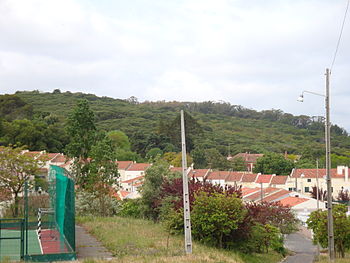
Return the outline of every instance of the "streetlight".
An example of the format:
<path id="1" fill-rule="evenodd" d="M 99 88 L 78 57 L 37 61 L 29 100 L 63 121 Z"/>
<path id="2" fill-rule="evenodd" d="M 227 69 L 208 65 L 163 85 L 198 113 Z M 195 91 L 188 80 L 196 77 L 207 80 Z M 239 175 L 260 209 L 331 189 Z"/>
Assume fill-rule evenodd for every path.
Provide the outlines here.
<path id="1" fill-rule="evenodd" d="M 330 149 L 330 121 L 329 90 L 329 84 L 330 70 L 327 68 L 325 73 L 326 77 L 326 93 L 324 94 L 308 91 L 303 91 L 298 99 L 299 103 L 304 101 L 304 93 L 307 93 L 315 95 L 324 97 L 325 99 L 326 118 L 325 121 L 325 130 L 326 152 L 326 168 L 327 190 L 327 201 L 328 207 L 327 205 L 328 213 L 328 247 L 329 259 L 333 262 L 335 258 L 334 247 L 334 231 L 333 227 L 332 204 L 332 194 L 331 179 L 331 175 L 330 170 L 331 172 Z"/>

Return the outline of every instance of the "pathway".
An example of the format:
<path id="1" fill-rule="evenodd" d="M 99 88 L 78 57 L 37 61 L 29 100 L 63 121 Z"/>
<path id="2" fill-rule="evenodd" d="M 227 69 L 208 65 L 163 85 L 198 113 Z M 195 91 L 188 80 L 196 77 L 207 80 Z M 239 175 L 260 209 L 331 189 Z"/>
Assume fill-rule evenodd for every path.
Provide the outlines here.
<path id="1" fill-rule="evenodd" d="M 77 257 L 78 259 L 93 258 L 97 258 L 101 259 L 110 260 L 113 258 L 113 255 L 95 238 L 88 233 L 83 227 L 76 225 L 76 247 Z"/>
<path id="2" fill-rule="evenodd" d="M 312 243 L 311 239 L 305 236 L 305 232 L 304 234 L 303 231 L 300 231 L 289 235 L 288 234 L 285 240 L 285 247 L 291 251 L 292 251 L 296 254 L 289 256 L 282 262 L 285 263 L 312 263 L 315 257 L 317 249 Z"/>

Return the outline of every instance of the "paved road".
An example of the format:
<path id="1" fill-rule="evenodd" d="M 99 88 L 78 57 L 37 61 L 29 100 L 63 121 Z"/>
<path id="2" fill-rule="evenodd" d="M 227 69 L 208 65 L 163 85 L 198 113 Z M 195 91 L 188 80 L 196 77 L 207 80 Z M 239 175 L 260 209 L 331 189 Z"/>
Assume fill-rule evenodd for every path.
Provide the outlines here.
<path id="1" fill-rule="evenodd" d="M 285 263 L 312 263 L 315 257 L 316 252 L 317 248 L 312 243 L 312 241 L 300 232 L 296 232 L 287 236 L 285 240 L 285 247 L 290 250 L 294 252 L 295 254 L 291 256 L 289 256 L 282 262 Z"/>
<path id="2" fill-rule="evenodd" d="M 97 240 L 86 231 L 83 227 L 76 225 L 76 247 L 77 257 L 78 259 L 95 258 L 110 260 L 113 257 L 111 253 Z"/>

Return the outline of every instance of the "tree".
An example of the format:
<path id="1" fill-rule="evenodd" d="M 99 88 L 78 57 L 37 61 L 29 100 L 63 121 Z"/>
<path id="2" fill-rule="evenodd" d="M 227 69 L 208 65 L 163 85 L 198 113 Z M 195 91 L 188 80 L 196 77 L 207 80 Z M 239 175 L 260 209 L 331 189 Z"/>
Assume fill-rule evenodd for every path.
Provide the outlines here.
<path id="1" fill-rule="evenodd" d="M 92 147 L 96 141 L 96 133 L 95 120 L 94 113 L 90 110 L 89 105 L 87 100 L 79 100 L 77 105 L 69 116 L 67 124 L 67 132 L 71 139 L 70 143 L 67 145 L 66 150 L 68 156 L 74 159 L 74 171 L 76 183 L 84 185 L 89 170 L 88 165 L 88 159 Z"/>
<path id="2" fill-rule="evenodd" d="M 350 217 L 346 215 L 347 209 L 346 205 L 334 205 L 333 208 L 334 230 L 334 235 L 335 253 L 338 252 L 341 257 L 345 258 L 345 251 L 350 248 Z M 308 228 L 312 230 L 314 234 L 313 239 L 315 245 L 318 241 L 322 247 L 327 248 L 328 244 L 327 211 L 318 210 L 311 213 L 307 221 Z"/>
<path id="3" fill-rule="evenodd" d="M 92 145 L 94 145 L 96 137 L 96 133 L 95 118 L 94 113 L 91 111 L 87 100 L 80 100 L 77 104 L 72 113 L 69 115 L 67 123 L 67 131 L 72 141 L 67 145 L 66 150 L 69 157 L 77 157 L 79 162 L 88 158 Z"/>
<path id="4" fill-rule="evenodd" d="M 151 163 L 157 156 L 161 157 L 163 155 L 163 151 L 159 148 L 155 147 L 157 148 L 153 148 L 148 151 L 146 155 L 146 159 L 150 161 Z"/>
<path id="5" fill-rule="evenodd" d="M 111 142 L 107 136 L 102 139 L 92 146 L 90 155 L 91 159 L 88 165 L 89 172 L 87 177 L 82 178 L 83 180 L 80 181 L 84 189 L 98 197 L 101 207 L 101 211 L 106 212 L 105 201 L 105 197 L 109 195 L 112 186 L 116 181 L 119 176 L 117 167 L 116 162 L 116 155 Z"/>
<path id="6" fill-rule="evenodd" d="M 205 153 L 207 162 L 210 167 L 210 168 L 214 169 L 225 170 L 229 168 L 230 166 L 229 161 L 222 155 L 220 153 L 217 149 L 213 148 L 212 149 L 208 149 Z"/>
<path id="7" fill-rule="evenodd" d="M 110 138 L 115 149 L 122 149 L 128 151 L 132 150 L 131 149 L 131 145 L 128 136 L 123 132 L 119 130 L 114 130 L 116 131 L 112 131 L 107 134 L 109 138 Z"/>
<path id="8" fill-rule="evenodd" d="M 142 207 L 142 211 L 145 217 L 150 218 L 148 219 L 158 220 L 159 212 L 159 199 L 161 192 L 161 186 L 166 178 L 170 176 L 172 172 L 169 169 L 169 164 L 165 161 L 161 159 L 157 159 L 153 165 L 146 170 L 145 179 L 144 183 L 141 189 L 141 193 L 142 197 L 141 201 Z"/>
<path id="9" fill-rule="evenodd" d="M 237 158 L 232 158 L 234 159 L 229 162 L 231 162 L 231 166 L 234 171 L 246 171 L 247 169 L 247 167 L 245 161 L 243 157 L 235 157 Z"/>
<path id="10" fill-rule="evenodd" d="M 191 156 L 193 159 L 194 164 L 194 168 L 197 169 L 206 168 L 208 165 L 206 158 L 205 151 L 202 147 L 195 147 L 191 152 Z"/>
<path id="11" fill-rule="evenodd" d="M 293 162 L 284 158 L 283 155 L 275 153 L 269 153 L 264 155 L 264 156 L 257 159 L 257 162 L 254 168 L 254 172 L 257 173 L 268 174 L 285 175 L 289 175 L 294 166 Z"/>
<path id="12" fill-rule="evenodd" d="M 10 190 L 14 197 L 14 203 L 15 207 L 13 215 L 15 217 L 19 216 L 18 215 L 19 195 L 23 190 L 25 182 L 29 180 L 30 176 L 34 175 L 38 172 L 44 161 L 43 157 L 35 158 L 30 155 L 22 154 L 22 149 L 18 148 L 4 147 L 0 146 L 0 185 L 6 189 Z"/>
<path id="13" fill-rule="evenodd" d="M 205 243 L 213 245 L 222 248 L 224 247 L 224 242 L 225 237 L 229 237 L 238 227 L 243 220 L 246 212 L 242 200 L 234 196 L 227 196 L 224 194 L 215 194 L 209 197 L 206 193 L 202 192 L 196 198 L 193 205 L 193 210 L 191 211 L 192 233 L 195 238 Z"/>

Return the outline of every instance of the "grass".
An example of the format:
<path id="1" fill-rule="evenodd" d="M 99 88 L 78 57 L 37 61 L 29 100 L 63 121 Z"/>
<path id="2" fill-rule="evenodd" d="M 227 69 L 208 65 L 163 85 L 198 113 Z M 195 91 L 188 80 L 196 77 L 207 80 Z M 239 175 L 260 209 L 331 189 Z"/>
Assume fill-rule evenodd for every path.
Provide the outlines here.
<path id="1" fill-rule="evenodd" d="M 349 263 L 350 261 L 350 255 L 348 252 L 345 256 L 345 258 L 336 258 L 335 263 Z M 320 263 L 329 263 L 328 256 L 322 255 L 321 256 L 319 261 L 315 261 L 315 262 Z"/>
<path id="2" fill-rule="evenodd" d="M 213 248 L 194 242 L 193 245 L 193 254 L 189 255 L 184 254 L 183 236 L 169 236 L 160 224 L 156 224 L 150 221 L 138 219 L 115 217 L 99 218 L 101 217 L 80 217 L 76 220 L 83 226 L 105 246 L 115 257 L 114 261 L 122 263 L 140 262 L 175 263 L 179 263 L 183 262 L 190 263 L 243 263 L 247 262 L 252 263 L 281 262 L 282 256 L 274 252 L 266 254 L 243 254 L 233 251 Z M 83 261 L 87 263 L 100 262 L 104 261 L 91 259 Z"/>

